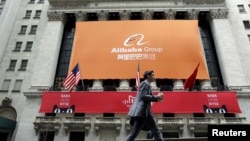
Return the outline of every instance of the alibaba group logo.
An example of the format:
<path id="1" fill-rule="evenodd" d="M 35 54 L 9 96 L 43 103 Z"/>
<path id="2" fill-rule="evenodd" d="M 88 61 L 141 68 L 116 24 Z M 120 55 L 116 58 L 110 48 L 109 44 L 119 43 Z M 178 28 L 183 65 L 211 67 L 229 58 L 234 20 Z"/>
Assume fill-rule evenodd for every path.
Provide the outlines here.
<path id="1" fill-rule="evenodd" d="M 135 97 L 131 96 L 130 94 L 127 99 L 123 100 L 122 103 L 128 107 L 129 107 L 134 103 L 135 99 Z"/>
<path id="2" fill-rule="evenodd" d="M 150 42 L 143 42 L 144 36 L 143 34 L 136 34 L 129 36 L 124 42 L 124 46 L 128 46 L 126 47 L 135 45 L 140 46 L 148 43 Z"/>

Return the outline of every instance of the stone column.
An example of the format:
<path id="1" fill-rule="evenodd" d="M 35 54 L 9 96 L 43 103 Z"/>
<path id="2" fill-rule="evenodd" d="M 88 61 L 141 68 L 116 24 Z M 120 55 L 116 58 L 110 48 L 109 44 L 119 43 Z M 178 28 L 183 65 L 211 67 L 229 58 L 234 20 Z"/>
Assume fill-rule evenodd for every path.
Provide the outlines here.
<path id="1" fill-rule="evenodd" d="M 231 26 L 229 21 L 227 18 L 228 13 L 227 9 L 219 9 L 217 10 L 211 10 L 210 13 L 210 23 L 215 45 L 218 58 L 223 78 L 224 84 L 230 87 L 231 86 L 246 86 L 246 83 L 240 59 L 240 57 L 237 50 L 237 45 L 235 41 L 231 30 Z"/>
<path id="2" fill-rule="evenodd" d="M 39 44 L 37 44 L 36 58 L 29 64 L 33 65 L 33 71 L 30 82 L 31 87 L 30 88 L 34 90 L 36 90 L 40 88 L 43 88 L 52 86 L 54 81 L 56 70 L 58 59 L 59 54 L 61 45 L 64 27 L 64 24 L 66 20 L 65 14 L 62 12 L 50 11 L 46 14 L 48 14 L 48 21 L 44 28 L 43 29 L 41 38 L 39 40 Z M 45 71 L 40 71 L 42 70 L 47 70 Z"/>
<path id="3" fill-rule="evenodd" d="M 103 91 L 104 90 L 103 85 L 103 80 L 99 79 L 95 79 L 94 81 L 93 79 L 93 83 L 92 87 L 88 90 L 91 91 Z"/>
<path id="4" fill-rule="evenodd" d="M 157 87 L 157 85 L 156 81 L 154 81 L 150 83 L 152 91 L 160 91 L 160 88 Z"/>
<path id="5" fill-rule="evenodd" d="M 184 90 L 183 83 L 184 82 L 180 79 L 174 79 L 173 82 L 173 88 L 174 92 L 176 90 Z"/>
<path id="6" fill-rule="evenodd" d="M 174 20 L 175 19 L 176 11 L 175 11 L 171 9 L 167 10 L 165 12 L 165 18 L 169 20 Z"/>
<path id="7" fill-rule="evenodd" d="M 120 80 L 120 83 L 118 89 L 117 87 L 117 91 L 131 91 L 132 90 L 130 86 L 129 85 L 129 81 L 127 79 L 124 79 Z"/>
<path id="8" fill-rule="evenodd" d="M 211 81 L 209 80 L 200 80 L 201 91 L 202 90 L 213 90 L 213 88 L 211 84 Z"/>
<path id="9" fill-rule="evenodd" d="M 129 20 L 130 18 L 130 12 L 126 10 L 124 10 L 120 12 L 120 16 L 121 20 Z"/>
<path id="10" fill-rule="evenodd" d="M 201 91 L 202 90 L 213 90 L 212 86 L 211 85 L 211 81 L 209 80 L 200 80 Z M 193 20 L 197 20 L 198 19 L 199 11 L 195 9 L 190 9 L 192 10 L 188 10 L 187 15 L 188 19 Z M 204 54 L 203 54 L 204 56 L 206 55 Z"/>

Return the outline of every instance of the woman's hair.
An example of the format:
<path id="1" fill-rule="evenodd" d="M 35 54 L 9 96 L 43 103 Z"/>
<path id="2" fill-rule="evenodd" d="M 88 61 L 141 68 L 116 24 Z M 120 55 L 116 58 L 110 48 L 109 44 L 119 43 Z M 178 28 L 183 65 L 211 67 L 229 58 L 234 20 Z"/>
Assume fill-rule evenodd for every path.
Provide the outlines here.
<path id="1" fill-rule="evenodd" d="M 145 80 L 146 78 L 147 80 L 147 76 L 150 75 L 150 77 L 153 72 L 154 74 L 154 71 L 150 70 L 149 71 L 145 71 L 143 76 Z"/>

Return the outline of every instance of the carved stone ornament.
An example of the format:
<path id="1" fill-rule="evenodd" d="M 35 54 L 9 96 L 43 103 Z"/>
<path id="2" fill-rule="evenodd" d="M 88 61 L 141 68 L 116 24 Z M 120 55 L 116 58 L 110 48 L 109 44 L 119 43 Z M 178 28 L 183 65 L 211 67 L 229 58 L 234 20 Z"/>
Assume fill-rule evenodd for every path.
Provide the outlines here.
<path id="1" fill-rule="evenodd" d="M 175 11 L 171 9 L 165 12 L 166 18 L 167 19 L 175 19 L 176 11 Z"/>
<path id="2" fill-rule="evenodd" d="M 189 5 L 225 5 L 225 0 L 184 0 L 184 4 Z"/>
<path id="3" fill-rule="evenodd" d="M 210 18 L 213 19 L 227 19 L 228 17 L 228 9 L 218 9 L 216 10 L 210 10 Z"/>
<path id="4" fill-rule="evenodd" d="M 98 17 L 98 20 L 101 21 L 107 20 L 107 12 L 106 12 L 102 10 L 103 11 L 101 11 L 97 13 Z"/>
<path id="5" fill-rule="evenodd" d="M 146 11 L 142 12 L 143 16 L 143 19 L 146 20 L 151 20 L 152 18 L 152 16 L 153 12 L 147 9 Z"/>
<path id="6" fill-rule="evenodd" d="M 2 100 L 2 106 L 10 106 L 12 101 L 10 98 L 6 97 L 4 97 L 6 98 Z"/>
<path id="7" fill-rule="evenodd" d="M 85 21 L 86 19 L 86 12 L 78 11 L 80 12 L 76 12 L 75 15 L 77 21 Z"/>
<path id="8" fill-rule="evenodd" d="M 198 19 L 199 11 L 198 11 L 194 9 L 190 10 L 188 10 L 187 14 L 189 19 L 192 20 L 197 20 Z"/>
<path id="9" fill-rule="evenodd" d="M 66 18 L 65 19 L 65 14 L 62 12 L 53 11 L 49 11 L 47 14 L 49 22 L 50 21 L 63 21 L 64 22 Z"/>
<path id="10" fill-rule="evenodd" d="M 120 16 L 121 20 L 129 20 L 130 18 L 130 12 L 126 11 L 128 10 L 124 10 L 120 12 Z"/>

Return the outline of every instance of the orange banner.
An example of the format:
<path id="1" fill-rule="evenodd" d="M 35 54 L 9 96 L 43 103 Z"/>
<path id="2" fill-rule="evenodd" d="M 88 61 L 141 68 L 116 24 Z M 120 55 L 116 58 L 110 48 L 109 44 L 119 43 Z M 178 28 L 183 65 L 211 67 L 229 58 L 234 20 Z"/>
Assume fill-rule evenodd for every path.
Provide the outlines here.
<path id="1" fill-rule="evenodd" d="M 198 63 L 200 63 L 197 76 L 197 79 L 209 79 L 209 76 L 202 50 L 198 28 L 198 20 L 147 20 L 135 21 L 129 20 L 131 21 L 105 21 L 83 22 L 76 22 L 76 29 L 69 70 L 70 72 L 78 61 L 79 62 L 82 79 L 126 79 L 135 78 L 138 64 L 139 61 L 140 63 L 141 76 L 145 70 L 154 70 L 156 78 L 185 79 L 193 72 Z"/>

